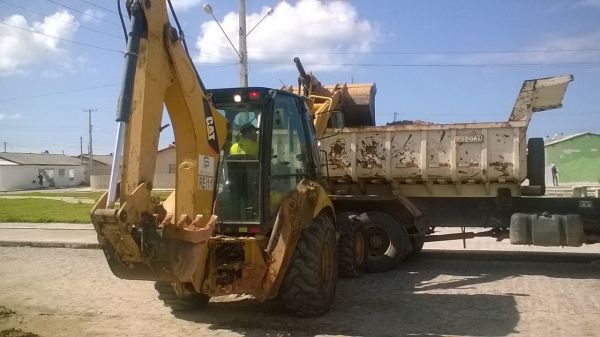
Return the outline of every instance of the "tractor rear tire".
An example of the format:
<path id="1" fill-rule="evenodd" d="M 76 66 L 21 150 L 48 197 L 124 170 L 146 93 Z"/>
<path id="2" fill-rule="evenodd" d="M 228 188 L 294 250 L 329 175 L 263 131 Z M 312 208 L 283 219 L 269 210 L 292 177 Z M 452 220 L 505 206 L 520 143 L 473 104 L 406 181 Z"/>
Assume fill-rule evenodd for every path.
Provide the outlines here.
<path id="1" fill-rule="evenodd" d="M 406 258 L 410 250 L 410 244 L 408 232 L 404 226 L 399 223 L 392 217 L 386 213 L 377 211 L 369 211 L 360 215 L 357 220 L 362 222 L 365 228 L 367 234 L 366 247 L 366 272 L 384 272 L 396 266 Z"/>
<path id="2" fill-rule="evenodd" d="M 339 277 L 348 278 L 357 278 L 362 276 L 365 272 L 366 260 L 366 236 L 362 223 L 356 219 L 358 214 L 354 212 L 343 212 L 336 216 L 337 227 L 340 234 L 338 245 Z"/>
<path id="3" fill-rule="evenodd" d="M 183 297 L 179 297 L 171 284 L 167 282 L 155 282 L 155 288 L 158 293 L 158 299 L 162 301 L 165 306 L 170 307 L 172 311 L 188 311 L 200 309 L 206 306 L 210 298 L 210 297 L 204 294 L 194 294 Z"/>
<path id="4" fill-rule="evenodd" d="M 314 316 L 322 314 L 328 311 L 334 298 L 337 281 L 338 270 L 335 227 L 329 217 L 321 215 L 315 219 L 311 225 L 302 232 L 292 256 L 288 269 L 280 288 L 278 298 L 280 303 L 283 308 L 300 316 Z"/>

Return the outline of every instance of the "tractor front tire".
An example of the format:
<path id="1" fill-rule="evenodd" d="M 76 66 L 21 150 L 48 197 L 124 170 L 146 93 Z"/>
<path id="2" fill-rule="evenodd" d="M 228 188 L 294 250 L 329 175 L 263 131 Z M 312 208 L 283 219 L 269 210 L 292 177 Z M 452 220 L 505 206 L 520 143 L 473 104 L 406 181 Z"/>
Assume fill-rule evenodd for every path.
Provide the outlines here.
<path id="1" fill-rule="evenodd" d="M 322 314 L 328 311 L 334 298 L 337 281 L 338 270 L 335 228 L 330 218 L 321 214 L 301 234 L 294 251 L 286 274 L 280 288 L 278 298 L 283 308 L 300 316 L 314 316 Z"/>

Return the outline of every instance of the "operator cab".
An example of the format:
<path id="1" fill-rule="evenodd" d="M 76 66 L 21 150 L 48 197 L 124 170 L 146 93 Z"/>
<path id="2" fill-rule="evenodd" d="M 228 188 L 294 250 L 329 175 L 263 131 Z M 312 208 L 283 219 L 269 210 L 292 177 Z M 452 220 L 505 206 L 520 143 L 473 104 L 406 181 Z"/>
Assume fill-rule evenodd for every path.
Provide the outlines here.
<path id="1" fill-rule="evenodd" d="M 209 90 L 212 101 L 216 108 L 228 121 L 228 131 L 221 155 L 216 208 L 215 212 L 222 222 L 217 230 L 223 234 L 264 234 L 268 225 L 272 223 L 279 208 L 280 201 L 288 192 L 292 191 L 303 178 L 316 176 L 318 172 L 318 150 L 314 147 L 315 131 L 305 102 L 302 97 L 284 91 L 265 88 L 233 88 Z"/>

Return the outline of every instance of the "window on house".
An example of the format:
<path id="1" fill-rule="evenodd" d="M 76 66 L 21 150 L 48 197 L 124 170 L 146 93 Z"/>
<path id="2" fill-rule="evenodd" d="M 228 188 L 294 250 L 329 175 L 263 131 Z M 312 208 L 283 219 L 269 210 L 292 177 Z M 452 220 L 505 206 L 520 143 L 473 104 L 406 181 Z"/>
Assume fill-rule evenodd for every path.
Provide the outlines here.
<path id="1" fill-rule="evenodd" d="M 75 169 L 69 169 L 69 181 L 74 181 L 75 177 Z"/>
<path id="2" fill-rule="evenodd" d="M 65 175 L 65 170 L 64 168 L 60 168 L 59 171 L 59 175 L 60 177 L 64 177 Z"/>
<path id="3" fill-rule="evenodd" d="M 176 173 L 177 167 L 177 165 L 175 164 L 169 164 L 168 167 L 168 173 L 170 174 L 172 174 Z"/>

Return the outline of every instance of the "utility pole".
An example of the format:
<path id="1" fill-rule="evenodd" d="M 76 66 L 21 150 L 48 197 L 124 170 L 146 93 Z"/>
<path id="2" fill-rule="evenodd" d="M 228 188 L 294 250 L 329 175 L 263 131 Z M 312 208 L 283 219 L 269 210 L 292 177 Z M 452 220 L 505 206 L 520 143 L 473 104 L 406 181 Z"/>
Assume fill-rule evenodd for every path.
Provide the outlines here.
<path id="1" fill-rule="evenodd" d="M 396 122 L 397 121 L 397 117 L 398 113 L 396 112 L 394 112 L 394 116 L 393 121 Z"/>
<path id="2" fill-rule="evenodd" d="M 240 72 L 240 85 L 243 87 L 248 87 L 248 58 L 246 38 L 247 38 L 246 29 L 246 7 L 245 0 L 239 0 L 239 39 L 240 61 L 241 65 Z"/>
<path id="3" fill-rule="evenodd" d="M 83 155 L 83 138 L 84 137 L 80 136 L 80 154 L 81 164 L 82 168 L 84 164 Z"/>
<path id="4" fill-rule="evenodd" d="M 273 9 L 269 9 L 267 13 L 263 17 L 253 28 L 247 31 L 246 20 L 246 5 L 245 0 L 239 0 L 239 43 L 238 48 L 236 48 L 219 22 L 214 15 L 212 7 L 208 4 L 204 4 L 203 8 L 206 14 L 210 15 L 221 30 L 232 47 L 240 59 L 240 83 L 241 87 L 248 87 L 248 61 L 247 40 L 247 36 L 268 16 L 273 15 Z"/>
<path id="5" fill-rule="evenodd" d="M 83 110 L 88 112 L 89 135 L 89 143 L 88 154 L 89 166 L 88 164 L 89 170 L 89 175 L 91 176 L 94 164 L 93 161 L 93 143 L 92 130 L 92 126 L 91 113 L 97 111 L 97 109 L 94 109 L 89 108 Z"/>
<path id="6" fill-rule="evenodd" d="M 4 143 L 4 153 L 8 152 L 6 150 L 7 146 L 7 142 L 5 140 Z"/>

